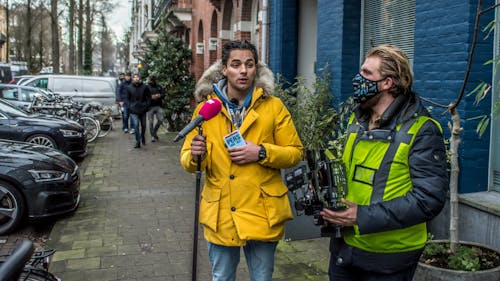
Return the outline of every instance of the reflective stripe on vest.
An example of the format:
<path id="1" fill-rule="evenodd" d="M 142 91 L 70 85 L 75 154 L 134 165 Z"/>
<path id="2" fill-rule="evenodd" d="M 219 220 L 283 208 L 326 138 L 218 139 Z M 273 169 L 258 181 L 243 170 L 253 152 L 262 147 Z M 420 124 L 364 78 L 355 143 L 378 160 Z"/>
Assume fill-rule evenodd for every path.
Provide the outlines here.
<path id="1" fill-rule="evenodd" d="M 377 129 L 366 131 L 352 118 L 348 128 L 348 134 L 343 159 L 346 166 L 346 171 L 348 186 L 348 193 L 346 199 L 360 205 L 368 205 L 390 200 L 405 195 L 412 187 L 408 164 L 408 156 L 416 135 L 423 125 L 428 121 L 432 121 L 439 126 L 437 122 L 427 116 L 419 116 L 418 118 L 414 118 L 392 130 L 385 130 Z M 361 235 L 357 226 L 355 226 L 355 235 L 347 235 L 343 238 L 347 244 L 367 251 L 385 253 L 409 251 L 424 247 L 427 236 L 427 232 L 425 222 L 407 228 Z"/>

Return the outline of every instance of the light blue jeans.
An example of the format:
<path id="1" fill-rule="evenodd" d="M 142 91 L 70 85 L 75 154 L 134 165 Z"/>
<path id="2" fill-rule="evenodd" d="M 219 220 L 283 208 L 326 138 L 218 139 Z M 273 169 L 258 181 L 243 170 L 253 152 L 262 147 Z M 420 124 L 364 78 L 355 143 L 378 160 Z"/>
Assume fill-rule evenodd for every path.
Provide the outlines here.
<path id="1" fill-rule="evenodd" d="M 274 268 L 274 255 L 278 242 L 248 241 L 243 248 L 250 276 L 250 281 L 271 281 Z M 208 253 L 212 271 L 213 281 L 232 281 L 236 280 L 236 270 L 240 260 L 240 247 L 231 247 L 218 245 L 208 242 Z"/>

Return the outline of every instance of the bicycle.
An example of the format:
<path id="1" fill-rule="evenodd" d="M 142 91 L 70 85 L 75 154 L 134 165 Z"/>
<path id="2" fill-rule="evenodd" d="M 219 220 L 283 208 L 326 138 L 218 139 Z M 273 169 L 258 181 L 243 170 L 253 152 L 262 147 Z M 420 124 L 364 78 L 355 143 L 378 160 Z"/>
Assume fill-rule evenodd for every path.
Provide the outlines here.
<path id="1" fill-rule="evenodd" d="M 113 128 L 113 120 L 112 116 L 113 110 L 111 107 L 105 106 L 97 102 L 91 102 L 86 104 L 82 110 L 86 114 L 88 114 L 94 118 L 98 122 L 99 126 L 99 133 L 97 137 L 101 138 L 107 135 Z"/>
<path id="2" fill-rule="evenodd" d="M 29 240 L 22 240 L 14 250 L 0 266 L 0 281 L 12 281 L 16 280 L 31 281 L 61 281 L 61 279 L 48 271 L 48 267 L 50 258 L 55 252 L 55 250 L 51 249 L 50 250 L 34 251 L 33 241 Z"/>
<path id="3" fill-rule="evenodd" d="M 64 98 L 54 93 L 52 96 L 48 97 L 41 96 L 34 99 L 30 108 L 32 112 L 34 112 L 67 118 L 75 121 L 82 125 L 85 129 L 85 137 L 89 143 L 96 139 L 100 132 L 100 123 L 94 118 L 93 114 L 84 112 L 84 105 L 75 101 L 70 97 Z"/>

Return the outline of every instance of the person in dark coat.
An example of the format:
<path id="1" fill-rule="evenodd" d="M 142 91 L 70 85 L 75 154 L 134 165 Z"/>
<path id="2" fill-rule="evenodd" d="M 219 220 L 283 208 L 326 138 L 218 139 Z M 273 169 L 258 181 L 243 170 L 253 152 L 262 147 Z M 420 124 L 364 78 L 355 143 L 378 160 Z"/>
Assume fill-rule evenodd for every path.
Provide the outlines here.
<path id="1" fill-rule="evenodd" d="M 128 103 L 131 115 L 133 129 L 135 130 L 135 134 L 136 144 L 133 148 L 140 148 L 141 144 L 145 145 L 146 118 L 146 114 L 149 109 L 150 104 L 151 96 L 150 88 L 142 82 L 138 74 L 134 74 L 132 80 L 132 84 L 127 87 L 126 90 Z M 139 121 L 141 129 L 139 132 Z"/>
<path id="2" fill-rule="evenodd" d="M 346 169 L 347 196 L 342 201 L 348 209 L 341 212 L 325 208 L 320 213 L 326 222 L 343 227 L 342 237 L 331 237 L 329 277 L 331 281 L 363 280 L 380 281 L 411 281 L 427 239 L 426 222 L 437 216 L 445 204 L 449 181 L 444 140 L 440 124 L 432 118 L 412 89 L 413 79 L 409 60 L 402 50 L 392 45 L 380 45 L 369 50 L 358 74 L 352 80 L 354 93 L 352 98 L 357 104 L 350 119 L 342 158 Z"/>
<path id="3" fill-rule="evenodd" d="M 126 89 L 131 83 L 131 72 L 126 72 L 128 73 L 124 74 L 123 79 L 120 79 L 121 82 L 118 88 L 116 99 L 122 110 L 122 124 L 123 122 L 122 129 L 126 134 L 129 130 L 129 119 L 130 115 Z M 131 134 L 132 132 L 132 128 L 130 128 L 131 130 Z"/>
<path id="4" fill-rule="evenodd" d="M 151 141 L 153 142 L 158 141 L 158 137 L 157 132 L 163 121 L 163 115 L 164 113 L 162 107 L 162 101 L 165 96 L 164 88 L 156 82 L 156 77 L 152 75 L 149 78 L 148 86 L 150 87 L 151 93 L 151 103 L 150 108 L 148 112 L 149 127 L 151 136 Z M 158 123 L 154 124 L 154 118 L 156 115 L 157 122 Z"/>

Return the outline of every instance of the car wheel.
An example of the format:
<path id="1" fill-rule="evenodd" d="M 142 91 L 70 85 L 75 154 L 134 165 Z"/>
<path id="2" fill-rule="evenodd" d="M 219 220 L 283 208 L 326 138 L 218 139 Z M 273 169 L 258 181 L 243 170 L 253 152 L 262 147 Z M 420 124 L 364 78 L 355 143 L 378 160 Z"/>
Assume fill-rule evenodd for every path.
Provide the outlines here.
<path id="1" fill-rule="evenodd" d="M 25 208 L 25 204 L 23 198 L 18 190 L 13 186 L 4 181 L 0 181 L 0 235 L 2 235 L 10 232 L 17 228 L 21 222 L 24 216 Z"/>
<path id="2" fill-rule="evenodd" d="M 46 135 L 40 134 L 36 134 L 31 136 L 25 141 L 27 142 L 39 145 L 47 146 L 48 147 L 57 149 L 57 145 L 55 141 L 50 137 Z"/>

